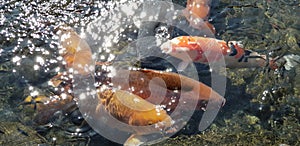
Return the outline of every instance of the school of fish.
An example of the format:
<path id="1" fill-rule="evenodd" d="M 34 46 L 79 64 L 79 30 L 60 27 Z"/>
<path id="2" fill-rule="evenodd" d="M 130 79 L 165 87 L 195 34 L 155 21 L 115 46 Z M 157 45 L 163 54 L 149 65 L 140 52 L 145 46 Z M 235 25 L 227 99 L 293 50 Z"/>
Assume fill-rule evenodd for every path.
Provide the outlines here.
<path id="1" fill-rule="evenodd" d="M 210 87 L 200 82 L 180 74 L 146 69 L 140 69 L 136 70 L 120 70 L 119 74 L 129 74 L 128 84 L 118 82 L 113 86 L 109 86 L 113 79 L 108 77 L 99 79 L 98 82 L 104 83 L 97 87 L 99 92 L 97 93 L 98 99 L 98 105 L 94 110 L 96 114 L 103 110 L 124 123 L 135 126 L 145 126 L 158 124 L 159 126 L 153 127 L 143 131 L 137 131 L 130 136 L 124 145 L 137 145 L 143 143 L 141 136 L 147 134 L 171 127 L 174 122 L 170 114 L 177 108 L 180 98 L 186 99 L 187 104 L 197 103 L 197 107 L 191 107 L 185 106 L 185 110 L 200 110 L 204 108 L 199 102 L 211 100 L 209 101 L 217 103 L 215 108 L 219 108 L 223 106 L 225 102 L 225 98 L 220 95 Z M 180 36 L 171 39 L 163 43 L 160 47 L 162 52 L 182 60 L 182 62 L 179 66 L 179 70 L 184 70 L 190 63 L 194 62 L 206 64 L 210 61 L 219 61 L 224 58 L 226 67 L 231 68 L 263 67 L 268 66 L 273 69 L 279 68 L 273 59 L 267 60 L 266 56 L 261 55 L 256 52 L 244 49 L 242 45 L 236 41 L 231 41 L 227 42 L 213 38 L 197 36 Z M 62 49 L 60 53 L 66 63 L 65 69 L 73 69 L 83 76 L 87 75 L 89 72 L 84 66 L 87 64 L 92 64 L 92 54 L 87 43 L 70 27 L 59 27 L 58 32 Z M 76 106 L 74 98 L 71 93 L 64 93 L 56 97 L 61 99 L 50 100 L 42 95 L 35 97 L 35 108 L 38 113 L 34 121 L 38 124 L 46 124 L 57 110 L 62 110 L 66 112 Z M 183 11 L 185 17 L 192 27 L 200 30 L 204 28 L 197 26 L 199 21 L 203 21 L 214 34 L 215 32 L 213 25 L 208 22 L 208 16 L 210 8 L 210 0 L 188 0 L 186 7 Z M 61 83 L 65 81 L 64 89 L 67 91 L 72 88 L 72 79 L 62 80 L 67 75 L 60 73 L 51 80 L 52 86 L 62 86 Z M 153 83 L 167 92 L 164 95 L 151 93 L 149 86 L 153 82 L 155 78 L 159 78 L 163 80 L 165 84 L 161 84 L 161 82 L 155 82 Z M 33 103 L 33 97 L 29 96 L 24 100 L 24 103 Z M 151 96 L 158 96 L 153 99 L 159 99 L 160 103 L 152 99 L 146 100 Z M 162 105 L 163 108 L 157 108 L 157 104 Z M 76 65 L 74 65 L 74 59 L 76 55 Z M 141 102 L 132 102 L 137 99 Z M 118 85 L 118 90 L 113 87 Z M 96 63 L 97 66 L 103 63 Z"/>

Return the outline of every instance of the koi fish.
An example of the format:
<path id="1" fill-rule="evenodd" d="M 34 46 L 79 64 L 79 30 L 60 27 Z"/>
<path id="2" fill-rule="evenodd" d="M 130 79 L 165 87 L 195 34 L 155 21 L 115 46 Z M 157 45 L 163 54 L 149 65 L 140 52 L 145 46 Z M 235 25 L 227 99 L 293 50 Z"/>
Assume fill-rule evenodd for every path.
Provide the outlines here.
<path id="1" fill-rule="evenodd" d="M 127 82 L 122 82 L 122 77 L 118 76 L 112 78 L 120 82 L 114 82 L 114 86 L 119 87 L 123 90 L 134 89 L 130 91 L 134 94 L 144 99 L 148 100 L 149 97 L 154 96 L 160 96 L 150 89 L 151 84 L 154 85 L 161 91 L 165 90 L 167 92 L 161 94 L 164 94 L 159 97 L 154 97 L 155 100 L 153 101 L 150 100 L 151 103 L 156 103 L 165 106 L 170 112 L 174 111 L 177 107 L 177 103 L 181 100 L 185 100 L 186 104 L 195 105 L 194 103 L 201 103 L 201 101 L 206 101 L 210 100 L 210 101 L 215 103 L 217 109 L 221 107 L 221 106 L 225 104 L 225 99 L 210 87 L 200 82 L 188 77 L 175 73 L 158 71 L 146 69 L 141 69 L 137 70 L 120 70 L 116 73 L 128 76 Z M 200 110 L 204 108 L 200 104 L 195 107 L 188 107 L 182 110 L 193 110 L 195 109 Z M 176 97 L 172 102 L 171 97 Z M 156 80 L 154 80 L 158 78 L 162 81 Z M 157 101 L 161 103 L 157 103 Z"/>
<path id="2" fill-rule="evenodd" d="M 70 94 L 62 94 L 64 95 L 56 96 L 51 98 L 43 95 L 39 95 L 35 97 L 29 96 L 26 97 L 24 101 L 19 104 L 27 111 L 34 110 L 35 114 L 33 118 L 34 123 L 38 125 L 43 125 L 48 124 L 55 115 L 56 112 L 60 111 L 64 113 L 70 113 L 78 107 Z"/>
<path id="3" fill-rule="evenodd" d="M 61 43 L 62 48 L 59 50 L 61 55 L 66 63 L 66 67 L 68 68 L 72 68 L 80 74 L 84 75 L 85 74 L 89 73 L 89 64 L 93 64 L 92 59 L 93 58 L 86 57 L 92 55 L 91 49 L 90 48 L 86 41 L 82 39 L 81 38 L 72 28 L 64 26 L 59 26 L 61 27 L 56 28 L 57 33 L 59 37 L 60 45 Z M 75 59 L 76 56 L 76 63 L 74 63 Z"/>
<path id="4" fill-rule="evenodd" d="M 186 8 L 183 10 L 183 14 L 189 22 L 191 26 L 199 30 L 208 29 L 214 34 L 215 33 L 215 29 L 214 26 L 207 21 L 210 9 L 210 0 L 187 0 Z"/>
<path id="5" fill-rule="evenodd" d="M 182 60 L 183 62 L 179 64 L 178 70 L 184 70 L 189 63 L 193 62 L 205 64 L 208 64 L 209 60 L 211 62 L 221 61 L 222 57 L 224 57 L 226 67 L 231 68 L 242 68 L 261 67 L 265 67 L 267 64 L 272 69 L 278 68 L 277 64 L 271 59 L 268 63 L 266 55 L 261 55 L 256 52 L 244 49 L 240 43 L 236 41 L 229 41 L 227 44 L 224 40 L 220 40 L 213 38 L 202 37 L 194 36 L 180 36 L 167 41 L 161 45 L 162 52 L 166 53 L 177 58 Z"/>
<path id="6" fill-rule="evenodd" d="M 109 89 L 107 89 L 102 92 L 98 92 L 98 98 L 100 102 L 95 110 L 99 112 L 101 107 L 106 106 L 103 108 L 116 118 L 121 121 L 127 124 L 135 126 L 146 126 L 156 124 L 162 122 L 165 123 L 158 126 L 162 126 L 159 128 L 168 127 L 172 125 L 172 120 L 165 110 L 145 100 L 138 96 L 126 91 L 122 90 L 118 90 L 114 91 Z M 148 132 L 154 131 L 150 128 Z M 142 131 L 142 133 L 147 133 L 147 131 Z M 141 134 L 141 132 L 138 133 Z"/>

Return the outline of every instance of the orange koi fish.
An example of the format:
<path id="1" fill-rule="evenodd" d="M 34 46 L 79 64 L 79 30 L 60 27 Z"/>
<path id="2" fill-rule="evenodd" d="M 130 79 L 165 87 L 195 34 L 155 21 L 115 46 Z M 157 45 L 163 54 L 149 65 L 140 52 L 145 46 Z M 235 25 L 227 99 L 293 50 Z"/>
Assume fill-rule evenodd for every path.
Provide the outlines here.
<path id="1" fill-rule="evenodd" d="M 61 26 L 57 28 L 57 33 L 59 37 L 60 45 L 61 43 L 62 48 L 60 52 L 66 63 L 66 67 L 68 68 L 72 68 L 80 74 L 84 75 L 84 74 L 88 73 L 88 68 L 89 68 L 88 64 L 93 64 L 92 62 L 92 58 L 86 57 L 92 55 L 90 48 L 86 41 L 80 38 L 80 37 L 72 28 L 64 26 Z M 75 56 L 76 58 L 76 66 L 72 65 L 74 64 Z"/>
<path id="2" fill-rule="evenodd" d="M 120 121 L 129 125 L 131 125 L 131 127 L 116 124 L 115 122 L 106 122 L 107 126 L 130 132 L 133 134 L 125 141 L 124 145 L 138 145 L 142 143 L 146 142 L 143 135 L 157 132 L 161 130 L 165 130 L 171 126 L 174 122 L 170 116 L 169 116 L 165 110 L 145 100 L 138 96 L 123 90 L 119 90 L 113 91 L 108 89 L 102 92 L 98 92 L 98 98 L 100 102 L 97 106 L 95 110 L 94 117 L 99 118 L 107 117 L 106 113 L 108 113 Z"/>
<path id="3" fill-rule="evenodd" d="M 167 92 L 160 97 L 154 97 L 158 101 L 162 102 L 158 104 L 164 105 L 172 112 L 176 107 L 177 109 L 177 104 L 181 98 L 185 98 L 187 104 L 193 105 L 193 103 L 198 103 L 202 101 L 206 101 L 210 100 L 210 101 L 215 103 L 218 109 L 225 104 L 225 99 L 210 87 L 200 82 L 193 79 L 176 73 L 159 71 L 144 69 L 134 70 L 129 71 L 123 70 L 119 70 L 118 74 L 124 74 L 122 75 L 128 74 L 128 83 L 119 82 L 115 82 L 113 86 L 120 86 L 122 90 L 130 89 L 134 88 L 136 90 L 130 91 L 134 94 L 139 96 L 144 99 L 148 100 L 151 95 L 150 86 L 150 82 L 156 85 L 161 90 L 166 90 Z M 203 107 L 199 103 L 196 107 L 197 110 L 201 110 Z M 177 97 L 173 100 L 174 104 L 170 104 L 172 95 Z M 163 80 L 163 83 L 155 81 L 155 77 Z M 183 110 L 194 110 L 195 107 L 186 107 L 188 108 Z M 121 77 L 115 77 L 114 81 L 115 80 L 122 80 Z M 156 103 L 156 101 L 150 101 L 148 102 Z"/>
<path id="4" fill-rule="evenodd" d="M 146 126 L 154 124 L 161 122 L 165 123 L 161 125 L 158 126 L 163 126 L 160 128 L 167 127 L 168 127 L 172 125 L 172 120 L 165 110 L 149 102 L 138 96 L 123 90 L 119 90 L 113 91 L 109 89 L 106 90 L 102 92 L 98 92 L 98 98 L 100 102 L 95 110 L 97 114 L 99 112 L 101 107 L 106 106 L 103 108 L 116 118 L 121 121 L 130 125 L 137 126 Z M 150 128 L 148 132 L 154 131 L 155 130 Z"/>
<path id="5" fill-rule="evenodd" d="M 163 52 L 180 59 L 183 61 L 179 66 L 179 70 L 184 70 L 190 62 L 195 62 L 199 63 L 208 64 L 208 61 L 213 62 L 217 61 L 221 61 L 223 55 L 225 61 L 226 67 L 231 68 L 244 68 L 259 67 L 263 67 L 269 65 L 272 70 L 278 68 L 277 64 L 270 58 L 270 62 L 266 61 L 266 55 L 261 55 L 256 52 L 248 50 L 243 49 L 242 45 L 238 42 L 234 41 L 229 41 L 227 44 L 224 40 L 220 40 L 213 38 L 202 37 L 194 36 L 180 36 L 167 41 L 160 46 Z"/>
<path id="6" fill-rule="evenodd" d="M 190 23 L 191 26 L 197 29 L 201 30 L 209 28 L 213 34 L 214 32 L 215 34 L 215 30 L 214 26 L 207 21 L 210 9 L 210 0 L 187 0 L 187 4 L 185 9 L 183 10 L 183 14 Z"/>

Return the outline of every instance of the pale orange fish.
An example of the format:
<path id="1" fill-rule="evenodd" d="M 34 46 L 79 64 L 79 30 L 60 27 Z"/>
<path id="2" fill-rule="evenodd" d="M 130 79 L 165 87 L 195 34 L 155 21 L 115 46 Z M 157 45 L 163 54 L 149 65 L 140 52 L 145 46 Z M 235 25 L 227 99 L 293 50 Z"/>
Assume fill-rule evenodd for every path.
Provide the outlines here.
<path id="1" fill-rule="evenodd" d="M 61 26 L 57 28 L 57 33 L 59 37 L 60 45 L 61 43 L 62 48 L 60 52 L 66 63 L 66 67 L 68 68 L 72 68 L 80 74 L 85 74 L 89 73 L 89 64 L 94 64 L 91 57 L 87 57 L 92 55 L 91 49 L 90 48 L 86 41 L 82 39 L 81 38 L 72 28 L 65 26 Z M 74 64 L 75 56 L 77 61 L 75 64 L 77 65 L 72 65 Z"/>
<path id="2" fill-rule="evenodd" d="M 197 36 L 179 36 L 162 44 L 161 48 L 163 52 L 180 59 L 183 61 L 179 66 L 179 70 L 184 70 L 190 62 L 194 62 L 206 64 L 209 62 L 214 62 L 221 61 L 222 57 L 224 57 L 226 67 L 231 68 L 243 68 L 260 67 L 264 67 L 268 64 L 270 68 L 274 69 L 278 68 L 277 64 L 272 59 L 268 62 L 265 55 L 261 55 L 256 52 L 244 49 L 240 43 L 236 41 L 229 41 L 228 43 L 223 40 L 219 40 L 214 38 L 201 37 Z"/>

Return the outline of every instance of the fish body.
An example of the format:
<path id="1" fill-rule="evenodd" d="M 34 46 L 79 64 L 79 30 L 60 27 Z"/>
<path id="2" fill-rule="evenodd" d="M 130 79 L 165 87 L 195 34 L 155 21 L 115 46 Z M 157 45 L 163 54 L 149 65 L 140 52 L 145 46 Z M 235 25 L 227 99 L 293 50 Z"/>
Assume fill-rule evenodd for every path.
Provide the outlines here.
<path id="1" fill-rule="evenodd" d="M 162 52 L 166 53 L 179 59 L 180 59 L 184 62 L 179 66 L 179 70 L 183 70 L 189 63 L 193 62 L 206 64 L 215 62 L 219 61 L 223 61 L 224 57 L 226 67 L 231 68 L 243 68 L 262 67 L 266 66 L 268 63 L 265 55 L 261 55 L 256 52 L 244 49 L 242 45 L 238 41 L 233 41 L 225 42 L 224 40 L 220 40 L 213 38 L 202 37 L 196 36 L 180 36 L 167 41 L 161 45 Z M 271 60 L 268 65 L 273 69 L 277 68 L 276 64 Z"/>
<path id="2" fill-rule="evenodd" d="M 158 124 L 157 128 L 164 128 L 168 127 L 172 125 L 172 120 L 165 110 L 145 100 L 138 96 L 126 91 L 122 90 L 118 90 L 114 91 L 108 89 L 98 93 L 99 103 L 95 112 L 99 112 L 100 108 L 103 106 L 106 111 L 119 120 L 129 125 L 136 126 L 147 126 L 151 125 Z M 145 131 L 141 131 L 137 130 L 138 134 L 143 134 L 155 131 L 154 127 L 150 127 Z"/>
<path id="3" fill-rule="evenodd" d="M 94 65 L 94 62 L 92 62 L 92 58 L 87 56 L 92 56 L 92 53 L 90 48 L 86 41 L 79 36 L 72 28 L 65 26 L 61 26 L 57 28 L 57 35 L 59 36 L 59 40 L 62 48 L 59 51 L 61 55 L 66 63 L 66 68 L 73 68 L 74 72 L 78 72 L 80 74 L 85 75 L 89 73 L 89 69 L 91 64 Z"/>
<path id="4" fill-rule="evenodd" d="M 39 95 L 35 97 L 29 96 L 25 98 L 25 100 L 19 105 L 22 105 L 24 110 L 27 111 L 32 111 L 32 109 L 35 113 L 33 119 L 34 124 L 41 125 L 49 124 L 57 112 L 61 112 L 65 114 L 67 114 L 76 109 L 76 104 L 71 95 L 63 94 L 64 95 L 56 96 L 51 98 L 43 95 Z"/>

